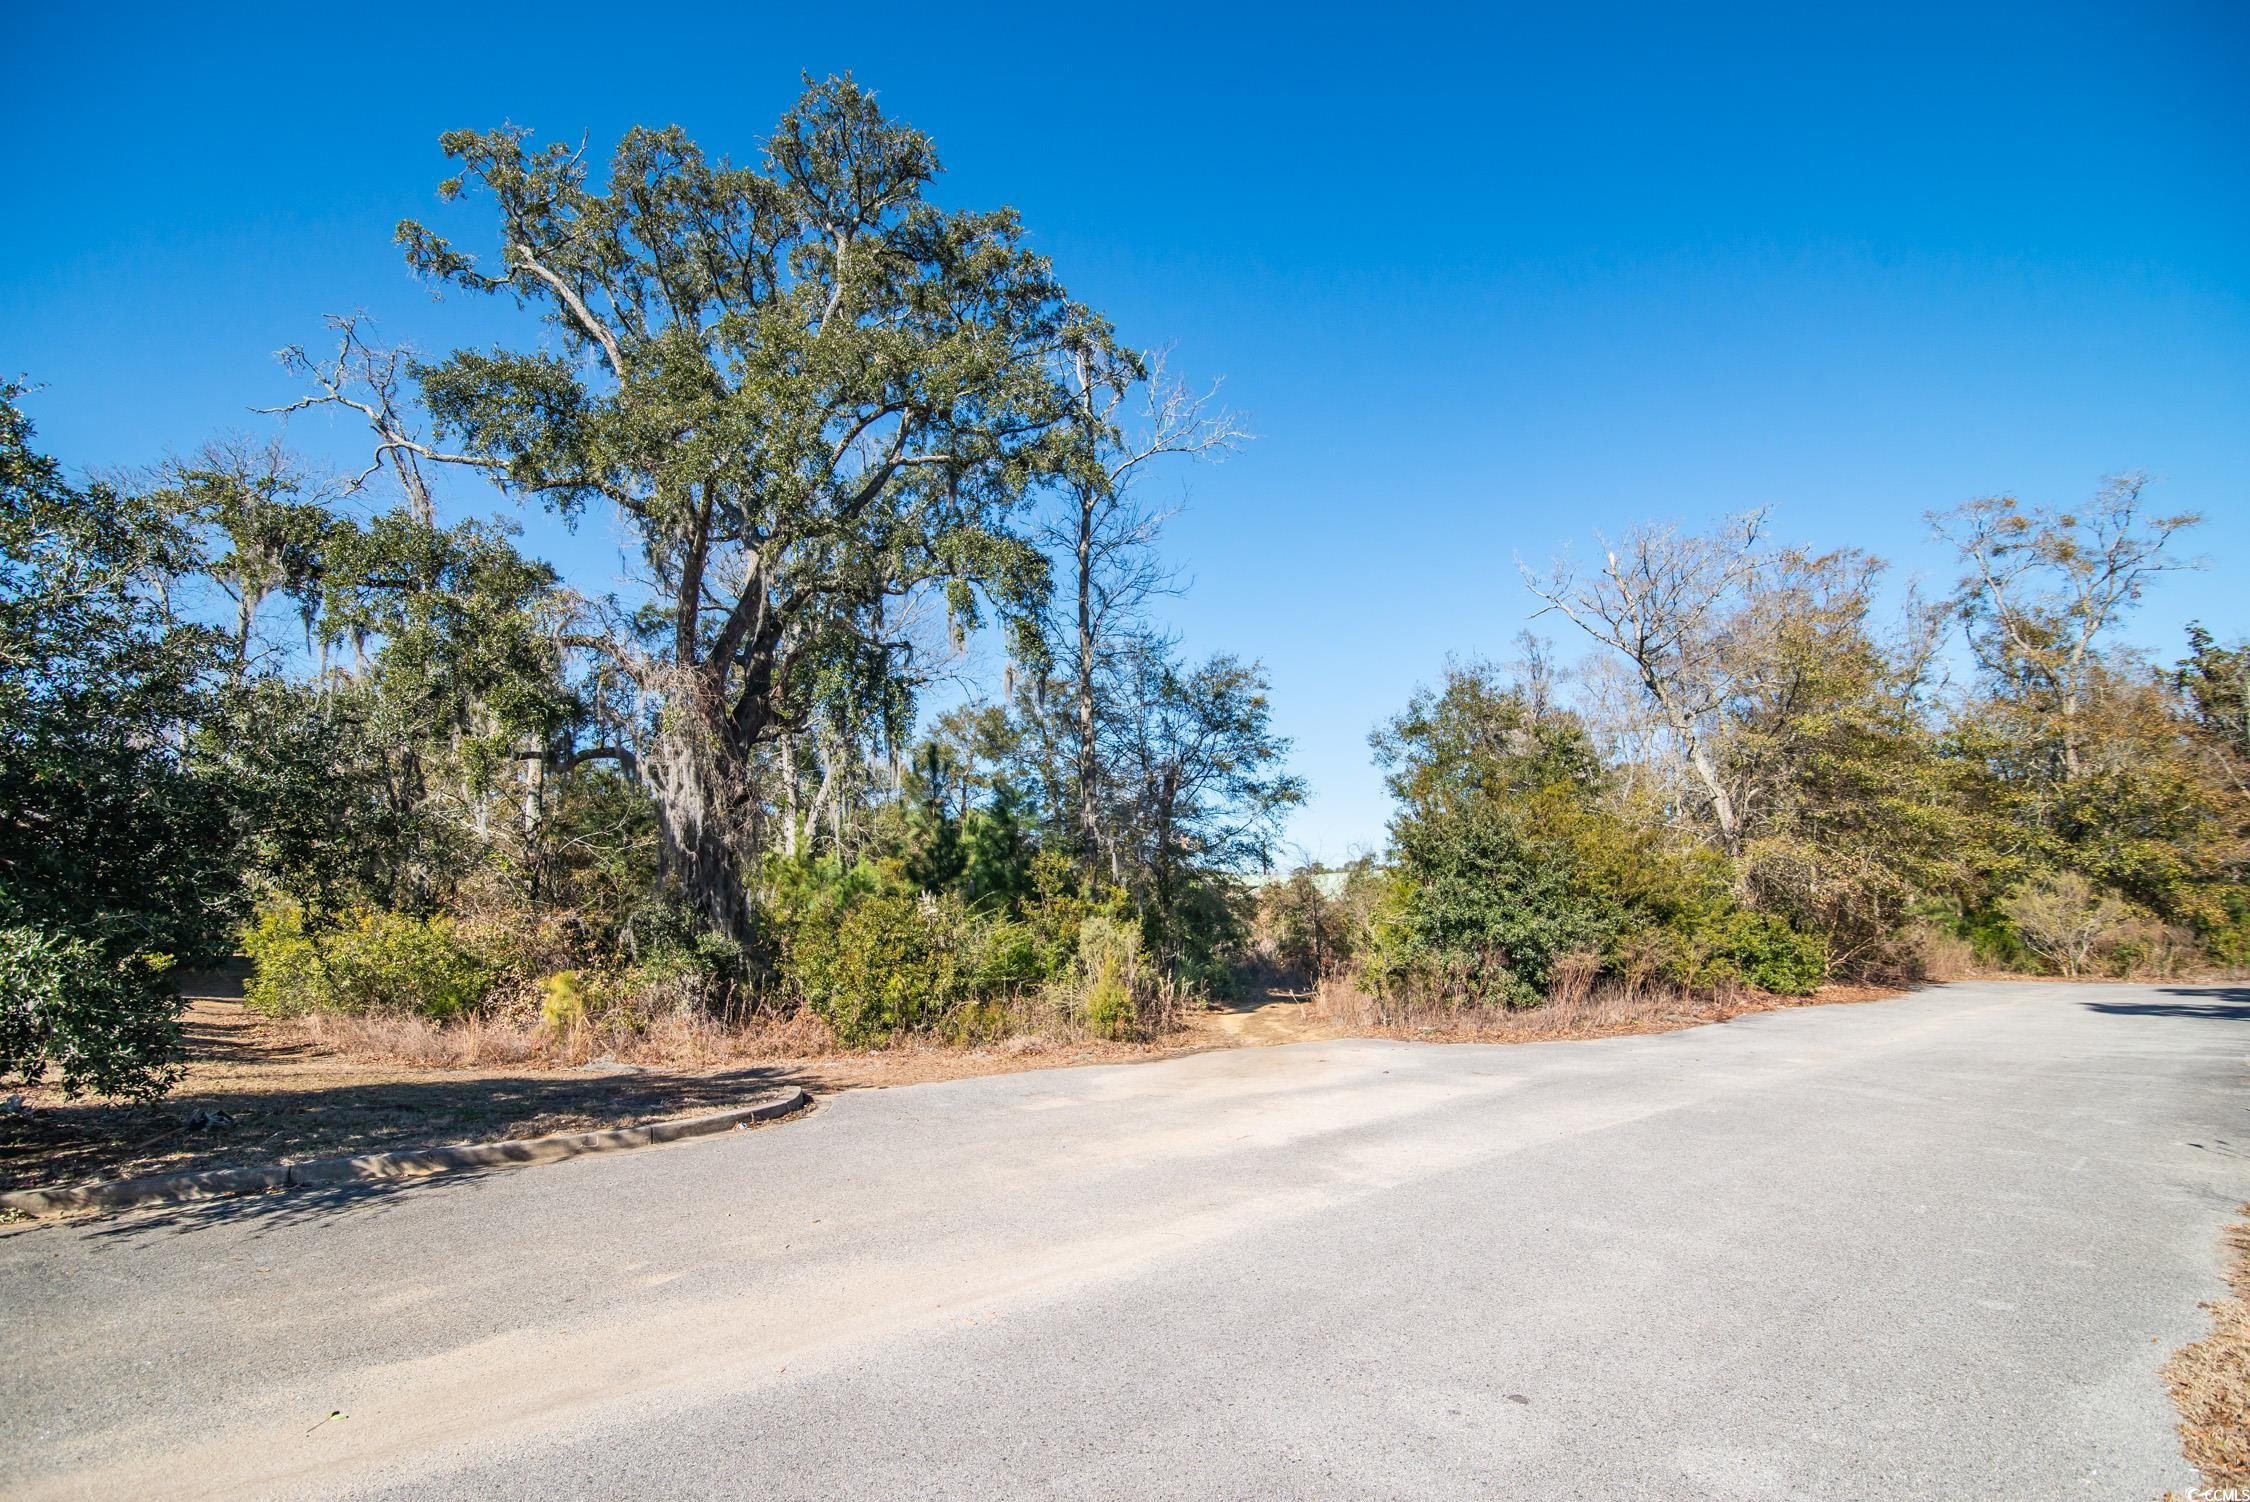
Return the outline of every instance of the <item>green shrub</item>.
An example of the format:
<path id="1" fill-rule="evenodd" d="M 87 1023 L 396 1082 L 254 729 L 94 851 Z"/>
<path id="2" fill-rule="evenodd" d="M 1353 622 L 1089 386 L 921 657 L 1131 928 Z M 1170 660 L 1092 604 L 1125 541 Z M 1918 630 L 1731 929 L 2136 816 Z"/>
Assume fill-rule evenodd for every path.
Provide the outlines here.
<path id="1" fill-rule="evenodd" d="M 1131 1037 L 1140 1030 L 1150 974 L 1140 928 L 1118 890 L 1086 896 L 1066 858 L 1045 851 L 1029 863 L 1030 894 L 1009 909 L 987 899 L 974 905 L 956 892 L 920 892 L 894 864 L 770 861 L 762 918 L 777 940 L 785 989 L 824 1018 L 847 1046 L 873 1046 L 904 1033 L 928 1030 L 962 1043 L 995 1040 L 1017 1025 L 1019 1000 L 1040 996 L 1062 1016 L 1105 1037 Z"/>
<path id="2" fill-rule="evenodd" d="M 769 861 L 761 918 L 776 941 L 786 991 L 819 1013 L 848 1046 L 869 1046 L 906 1032 L 929 1029 L 961 1043 L 1002 1037 L 1014 1023 L 1011 1002 L 1052 987 L 1062 1009 L 1082 1019 L 1074 979 L 1087 925 L 1127 923 L 1123 893 L 1084 896 L 1067 859 L 1045 851 L 1028 864 L 1029 893 L 1009 908 L 986 896 L 973 905 L 957 892 L 921 892 L 895 862 Z M 1131 1015 L 1108 1024 L 1130 1030 Z"/>
<path id="3" fill-rule="evenodd" d="M 1186 990 L 1202 996 L 1233 995 L 1243 983 L 1256 903 L 1235 880 L 1225 876 L 1185 872 L 1167 908 L 1144 904 L 1142 925 L 1144 948 L 1162 959 L 1165 970 Z"/>
<path id="4" fill-rule="evenodd" d="M 691 918 L 672 910 L 665 924 L 649 923 L 650 935 L 635 959 L 602 988 L 622 1013 L 620 1020 L 636 1025 L 659 1015 L 719 1011 L 750 968 L 741 948 L 732 941 L 697 927 Z"/>
<path id="5" fill-rule="evenodd" d="M 1772 994 L 1808 995 L 1826 980 L 1828 971 L 1826 943 L 1818 936 L 1798 932 L 1777 914 L 1735 909 L 1727 913 L 1708 936 L 1715 949 L 1699 980 L 1735 979 Z"/>
<path id="6" fill-rule="evenodd" d="M 1140 931 L 1131 923 L 1108 917 L 1093 917 L 1082 922 L 1073 978 L 1076 1002 L 1086 1025 L 1099 1036 L 1114 1039 L 1127 1038 L 1137 1032 L 1139 1017 L 1137 994 L 1143 983 Z"/>
<path id="7" fill-rule="evenodd" d="M 0 926 L 0 1075 L 35 1084 L 54 1070 L 67 1097 L 86 1093 L 142 1098 L 160 1096 L 179 1077 L 179 1000 L 157 956 L 115 954 L 92 941 L 33 926 Z"/>
<path id="8" fill-rule="evenodd" d="M 968 995 L 958 936 L 963 917 L 956 900 L 891 892 L 868 895 L 850 906 L 835 922 L 802 923 L 792 935 L 786 959 L 788 977 L 805 1002 L 823 1017 L 846 1046 L 873 1046 L 901 1032 L 935 1024 Z"/>
<path id="9" fill-rule="evenodd" d="M 1961 915 L 1951 926 L 1955 934 L 1969 945 L 1972 956 L 1980 968 L 2001 970 L 2035 972 L 2041 968 L 2040 960 L 2025 943 L 2004 914 L 1992 909 L 1976 909 Z"/>
<path id="10" fill-rule="evenodd" d="M 2203 938 L 2203 944 L 2211 960 L 2218 965 L 2230 970 L 2250 969 L 2250 918 L 2237 916 L 2224 923 L 2213 927 Z"/>
<path id="11" fill-rule="evenodd" d="M 1540 1003 L 1552 965 L 1564 955 L 1605 949 L 1625 917 L 1615 899 L 1592 886 L 1572 841 L 1545 831 L 1555 826 L 1535 799 L 1515 804 L 1476 796 L 1425 816 L 1402 819 L 1395 830 L 1401 874 L 1382 904 L 1372 974 L 1383 989 L 1433 988 L 1450 999 L 1528 1006 Z"/>
<path id="12" fill-rule="evenodd" d="M 1068 976 L 1079 952 L 1081 926 L 1091 917 L 1128 920 L 1128 895 L 1120 888 L 1110 888 L 1091 896 L 1083 890 L 1074 864 L 1058 851 L 1042 850 L 1032 861 L 1030 875 L 1034 896 L 1021 906 L 1021 921 L 1037 947 L 1036 974 L 1045 982 Z"/>
<path id="13" fill-rule="evenodd" d="M 1503 803 L 1477 795 L 1400 823 L 1396 832 L 1400 861 L 1372 905 L 1362 973 L 1373 989 L 1388 995 L 1425 994 L 1459 1002 L 1531 1006 L 1541 1002 L 1557 963 L 1571 954 L 1599 954 L 1608 973 L 1663 979 L 1694 988 L 1745 985 L 1783 994 L 1807 994 L 1827 978 L 1826 937 L 1794 928 L 1782 914 L 1745 909 L 1730 889 L 1728 865 L 1713 852 L 1673 848 L 1605 813 L 1577 806 L 1555 788 Z"/>
<path id="14" fill-rule="evenodd" d="M 1052 975 L 1038 933 L 1025 922 L 971 912 L 963 926 L 967 985 L 977 995 L 1015 995 L 1036 987 Z"/>
<path id="15" fill-rule="evenodd" d="M 492 967 L 462 939 L 451 919 L 440 917 L 417 919 L 394 913 L 363 909 L 345 913 L 334 926 L 312 927 L 294 905 L 276 904 L 265 909 L 243 934 L 243 946 L 255 969 L 244 995 L 252 1008 L 278 1016 L 320 1011 L 349 1013 L 412 1012 L 438 1021 L 481 1008 L 495 982 Z"/>

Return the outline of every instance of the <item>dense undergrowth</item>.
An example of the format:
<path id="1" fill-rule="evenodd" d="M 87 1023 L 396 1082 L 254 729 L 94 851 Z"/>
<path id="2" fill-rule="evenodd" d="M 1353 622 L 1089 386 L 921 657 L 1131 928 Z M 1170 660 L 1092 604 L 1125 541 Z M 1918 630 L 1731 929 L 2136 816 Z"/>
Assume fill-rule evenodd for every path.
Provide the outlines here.
<path id="1" fill-rule="evenodd" d="M 606 932 L 584 912 L 533 914 L 504 905 L 417 917 L 360 907 L 313 918 L 294 900 L 273 899 L 241 933 L 253 969 L 245 1000 L 274 1016 L 413 1017 L 430 1024 L 506 1023 L 571 1042 L 627 1046 L 647 1035 L 707 1021 L 722 1026 L 763 1027 L 802 1011 L 836 1047 L 868 1047 L 904 1039 L 980 1044 L 1013 1037 L 1144 1040 L 1176 1027 L 1187 993 L 1149 959 L 1138 918 L 1120 889 L 1082 896 L 1068 862 L 1029 862 L 1023 891 L 1011 899 L 970 902 L 957 891 L 919 888 L 898 861 L 793 862 L 775 858 L 767 868 L 763 961 L 660 907 Z"/>

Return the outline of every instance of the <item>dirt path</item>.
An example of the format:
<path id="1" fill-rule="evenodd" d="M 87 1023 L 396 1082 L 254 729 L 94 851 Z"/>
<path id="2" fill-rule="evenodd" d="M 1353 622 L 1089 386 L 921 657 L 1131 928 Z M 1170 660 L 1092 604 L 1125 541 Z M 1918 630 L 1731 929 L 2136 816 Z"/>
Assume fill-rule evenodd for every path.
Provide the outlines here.
<path id="1" fill-rule="evenodd" d="M 1217 1004 L 1213 1009 L 1196 1015 L 1191 1025 L 1231 1045 L 1261 1046 L 1314 1040 L 1336 1035 L 1313 1018 L 1309 992 L 1269 987 Z"/>

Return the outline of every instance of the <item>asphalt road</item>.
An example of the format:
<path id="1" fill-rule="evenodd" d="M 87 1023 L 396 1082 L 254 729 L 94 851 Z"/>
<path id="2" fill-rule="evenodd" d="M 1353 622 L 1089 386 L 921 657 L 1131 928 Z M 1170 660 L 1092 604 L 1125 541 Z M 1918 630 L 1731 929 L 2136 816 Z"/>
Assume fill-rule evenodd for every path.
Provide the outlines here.
<path id="1" fill-rule="evenodd" d="M 2250 1191 L 2250 989 L 1961 985 L 1890 1002 L 1783 1011 L 1667 1036 L 1507 1047 L 1316 1043 L 850 1094 L 784 1126 L 659 1149 L 372 1192 L 299 1193 L 0 1237 L 0 1490 L 11 1496 L 1416 1498 L 2152 1498 L 2195 1479 L 2179 1459 L 2158 1365 L 2205 1327 L 2197 1302 L 2220 1293 L 2217 1233 Z"/>

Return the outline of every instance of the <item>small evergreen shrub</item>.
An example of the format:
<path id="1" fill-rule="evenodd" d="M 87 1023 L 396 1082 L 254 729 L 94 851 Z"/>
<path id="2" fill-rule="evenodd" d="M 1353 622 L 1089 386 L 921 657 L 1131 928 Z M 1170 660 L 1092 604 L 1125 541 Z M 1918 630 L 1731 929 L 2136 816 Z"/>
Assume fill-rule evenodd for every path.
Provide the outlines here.
<path id="1" fill-rule="evenodd" d="M 900 1032 L 935 1024 L 967 995 L 958 931 L 961 915 L 955 902 L 894 891 L 866 896 L 848 908 L 836 922 L 804 923 L 793 932 L 786 963 L 789 978 L 806 1002 L 828 1022 L 840 1042 L 853 1047 L 877 1045 Z"/>
<path id="2" fill-rule="evenodd" d="M 546 977 L 539 985 L 541 1026 L 557 1034 L 572 1034 L 582 1029 L 588 1020 L 587 994 L 583 978 L 578 971 L 564 970 Z"/>
<path id="3" fill-rule="evenodd" d="M 1436 819 L 1402 821 L 1396 831 L 1403 880 L 1395 882 L 1380 909 L 1374 959 L 1386 986 L 1437 990 L 1454 1000 L 1528 1006 L 1540 1003 L 1552 966 L 1565 955 L 1605 947 L 1621 926 L 1622 914 L 1614 897 L 1593 887 L 1578 852 L 1566 841 L 1541 832 L 1524 807 L 1476 798 Z"/>
<path id="4" fill-rule="evenodd" d="M 1715 941 L 1715 953 L 1704 969 L 1703 980 L 1734 979 L 1771 994 L 1808 995 L 1826 981 L 1828 968 L 1826 945 L 1819 936 L 1799 932 L 1778 915 L 1736 908 L 1728 912 L 1709 936 Z"/>
<path id="5" fill-rule="evenodd" d="M 1030 863 L 1026 894 L 1013 904 L 915 888 L 906 869 L 894 863 L 769 862 L 762 920 L 778 942 L 783 990 L 818 1013 L 847 1046 L 874 1046 L 906 1033 L 929 1030 L 959 1043 L 994 1041 L 1021 1024 L 1020 1000 L 1041 996 L 1064 1020 L 1106 1036 L 1130 1036 L 1139 1028 L 1145 982 L 1139 927 L 1126 912 L 1123 893 L 1084 896 L 1066 859 L 1046 851 Z"/>

